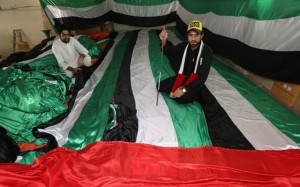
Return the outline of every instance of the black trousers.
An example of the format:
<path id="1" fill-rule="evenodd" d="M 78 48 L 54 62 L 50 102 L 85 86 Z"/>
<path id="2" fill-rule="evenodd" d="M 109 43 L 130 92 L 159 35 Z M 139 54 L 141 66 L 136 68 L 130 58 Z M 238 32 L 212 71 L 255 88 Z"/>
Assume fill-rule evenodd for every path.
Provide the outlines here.
<path id="1" fill-rule="evenodd" d="M 183 104 L 192 102 L 197 101 L 200 99 L 201 93 L 201 87 L 197 88 L 199 89 L 191 90 L 189 91 L 185 93 L 185 94 L 178 98 L 174 98 L 177 102 Z M 164 93 L 170 94 L 172 88 L 177 76 L 173 76 L 173 77 L 168 78 L 162 81 L 161 82 L 159 88 L 157 83 L 157 90 Z"/>

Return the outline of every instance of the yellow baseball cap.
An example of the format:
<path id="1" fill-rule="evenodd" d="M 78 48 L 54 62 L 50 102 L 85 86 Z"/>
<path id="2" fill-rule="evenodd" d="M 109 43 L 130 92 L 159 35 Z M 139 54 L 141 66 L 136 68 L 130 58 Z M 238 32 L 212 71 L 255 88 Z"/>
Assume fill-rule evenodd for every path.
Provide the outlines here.
<path id="1" fill-rule="evenodd" d="M 197 20 L 195 20 L 191 21 L 188 25 L 187 33 L 188 32 L 191 30 L 194 30 L 200 32 L 198 33 L 202 32 L 202 23 L 201 22 Z"/>

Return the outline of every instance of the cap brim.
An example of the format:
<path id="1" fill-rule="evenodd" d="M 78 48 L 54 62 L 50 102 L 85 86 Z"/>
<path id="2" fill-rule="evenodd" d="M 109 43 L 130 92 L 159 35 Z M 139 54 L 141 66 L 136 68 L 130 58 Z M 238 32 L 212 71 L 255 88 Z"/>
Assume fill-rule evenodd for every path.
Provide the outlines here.
<path id="1" fill-rule="evenodd" d="M 190 31 L 194 31 L 198 33 L 199 34 L 203 31 L 193 28 L 187 31 L 189 34 Z"/>

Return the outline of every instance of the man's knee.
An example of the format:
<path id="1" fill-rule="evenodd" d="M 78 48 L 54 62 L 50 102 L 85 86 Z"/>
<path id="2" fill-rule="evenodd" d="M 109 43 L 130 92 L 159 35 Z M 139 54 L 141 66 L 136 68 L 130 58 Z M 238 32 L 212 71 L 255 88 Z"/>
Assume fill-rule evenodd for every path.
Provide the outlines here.
<path id="1" fill-rule="evenodd" d="M 66 70 L 64 71 L 66 75 L 67 76 L 71 78 L 75 75 L 74 74 L 72 71 Z"/>
<path id="2" fill-rule="evenodd" d="M 83 59 L 83 65 L 88 67 L 92 65 L 91 61 L 91 57 L 88 55 L 86 55 Z"/>

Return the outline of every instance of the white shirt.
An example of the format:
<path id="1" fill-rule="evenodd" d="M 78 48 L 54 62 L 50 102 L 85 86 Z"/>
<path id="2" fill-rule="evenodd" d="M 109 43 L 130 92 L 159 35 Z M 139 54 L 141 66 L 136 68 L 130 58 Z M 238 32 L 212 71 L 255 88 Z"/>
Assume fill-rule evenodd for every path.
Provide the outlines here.
<path id="1" fill-rule="evenodd" d="M 77 68 L 78 66 L 77 61 L 80 54 L 83 54 L 88 55 L 88 50 L 78 42 L 75 38 L 71 37 L 69 43 L 65 43 L 61 41 L 59 37 L 57 37 L 54 41 L 52 45 L 52 50 L 58 62 L 59 67 L 64 70 L 65 70 L 70 66 L 74 68 Z"/>

